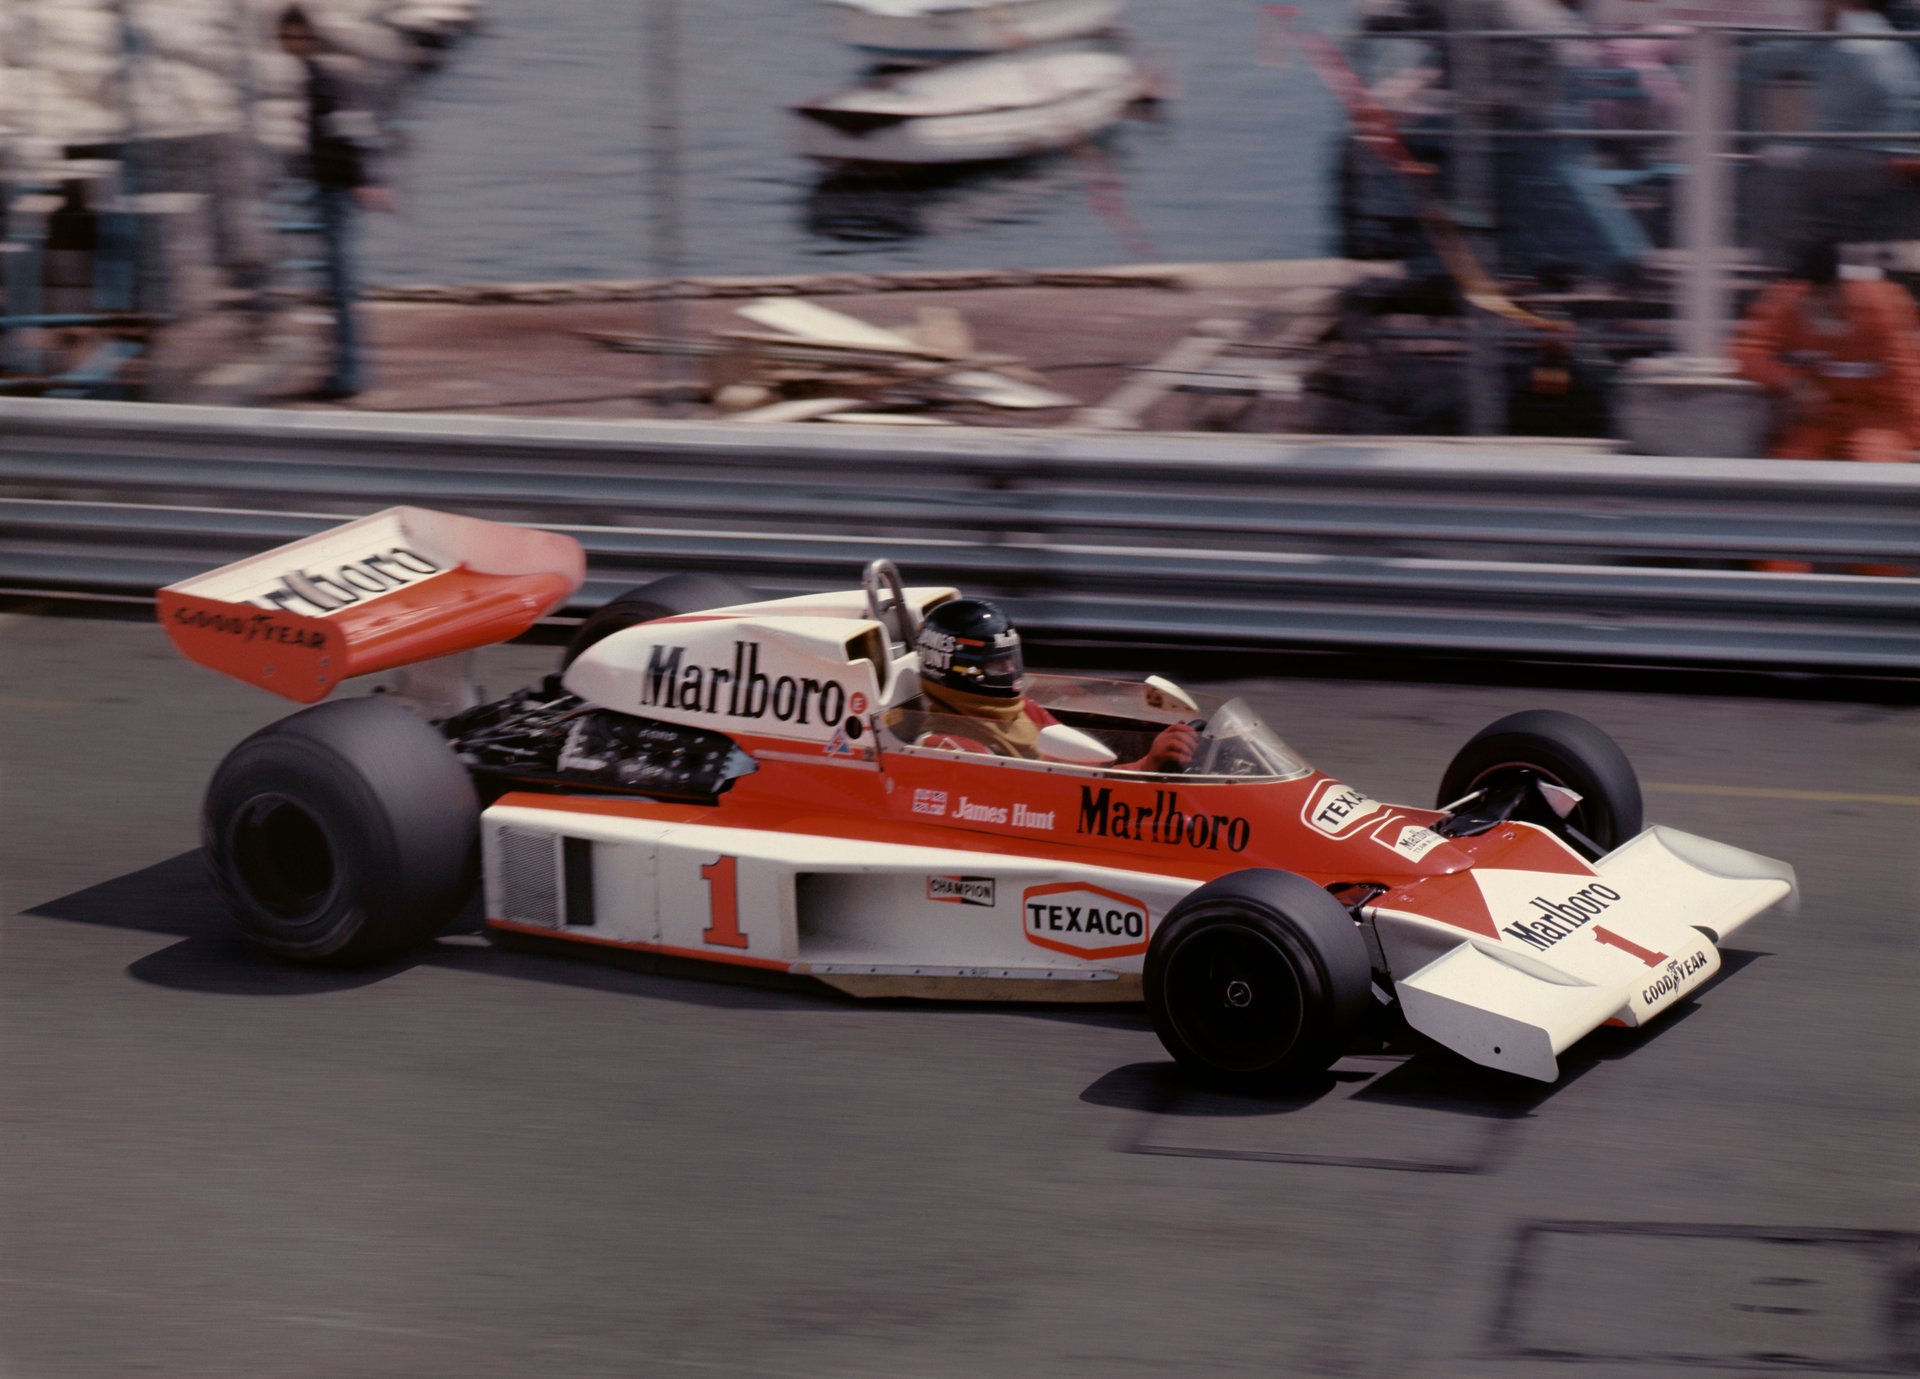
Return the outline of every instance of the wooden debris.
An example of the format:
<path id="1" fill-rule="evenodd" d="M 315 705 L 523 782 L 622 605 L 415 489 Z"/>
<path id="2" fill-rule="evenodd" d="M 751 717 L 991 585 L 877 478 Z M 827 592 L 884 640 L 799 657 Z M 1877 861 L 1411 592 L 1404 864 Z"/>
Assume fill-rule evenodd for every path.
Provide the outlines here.
<path id="1" fill-rule="evenodd" d="M 1073 418 L 1074 425 L 1102 429 L 1139 429 L 1146 410 L 1173 389 L 1178 376 L 1203 369 L 1245 332 L 1241 322 L 1203 322 L 1203 331 L 1183 338 L 1151 365 L 1139 369 L 1103 402 L 1084 409 Z"/>
<path id="2" fill-rule="evenodd" d="M 1139 366 L 1105 401 L 1077 412 L 1071 424 L 1096 429 L 1140 429 L 1148 425 L 1148 416 L 1156 404 L 1176 394 L 1198 399 L 1186 418 L 1187 426 L 1202 429 L 1255 429 L 1265 405 L 1277 402 L 1293 406 L 1307 391 L 1306 377 L 1323 355 L 1317 344 L 1332 326 L 1339 299 L 1332 289 L 1308 288 L 1284 292 L 1280 309 L 1257 313 L 1248 319 L 1219 319 L 1197 322 L 1190 334 L 1149 364 Z"/>
<path id="3" fill-rule="evenodd" d="M 1048 410 L 1074 406 L 1074 399 L 1027 380 L 982 365 L 1014 362 L 973 357 L 971 332 L 957 309 L 929 306 L 921 309 L 918 340 L 811 302 L 791 298 L 761 300 L 737 310 L 752 321 L 801 337 L 811 345 L 866 355 L 896 382 L 916 380 L 924 385 L 924 401 L 961 400 L 1009 410 Z M 899 356 L 898 362 L 888 364 L 887 356 Z"/>
<path id="4" fill-rule="evenodd" d="M 820 420 L 833 423 L 902 426 L 938 426 L 951 424 L 949 420 L 920 413 L 891 413 L 846 411 L 823 416 Z"/>
<path id="5" fill-rule="evenodd" d="M 934 352 L 893 331 L 874 326 L 849 315 L 798 298 L 767 298 L 736 309 L 739 315 L 787 334 L 800 336 L 814 343 L 869 350 L 934 357 Z"/>
<path id="6" fill-rule="evenodd" d="M 608 331 L 578 331 L 578 335 L 622 352 L 691 356 L 704 359 L 708 398 L 720 413 L 751 424 L 836 418 L 851 413 L 874 424 L 936 424 L 964 419 L 964 414 L 937 418 L 922 415 L 930 409 L 977 407 L 1026 411 L 1069 409 L 1077 400 L 1056 391 L 1015 356 L 979 354 L 965 318 L 952 307 L 924 306 L 911 333 L 885 328 L 800 298 L 763 298 L 736 309 L 760 330 L 719 331 L 712 339 L 693 341 Z"/>
<path id="7" fill-rule="evenodd" d="M 857 399 L 840 397 L 787 400 L 735 414 L 729 419 L 734 421 L 755 424 L 808 421 L 859 408 L 863 404 Z"/>
<path id="8" fill-rule="evenodd" d="M 970 369 L 946 375 L 940 382 L 976 401 L 992 406 L 1013 410 L 1042 410 L 1075 406 L 1075 399 L 1045 388 L 1041 388 L 1001 373 Z"/>
<path id="9" fill-rule="evenodd" d="M 972 333 L 958 309 L 943 305 L 921 305 L 918 310 L 918 321 L 913 337 L 922 347 L 947 358 L 964 359 L 974 356 Z"/>

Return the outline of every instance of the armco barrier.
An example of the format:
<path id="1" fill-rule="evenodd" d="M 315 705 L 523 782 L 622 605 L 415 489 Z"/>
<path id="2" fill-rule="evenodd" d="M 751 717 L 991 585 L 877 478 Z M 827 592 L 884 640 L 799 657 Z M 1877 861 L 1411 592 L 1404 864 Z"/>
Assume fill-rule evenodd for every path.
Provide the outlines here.
<path id="1" fill-rule="evenodd" d="M 0 587 L 142 597 L 159 585 L 380 507 L 409 502 L 571 530 L 588 546 L 591 577 L 580 606 L 667 571 L 724 568 L 773 593 L 851 584 L 865 560 L 888 554 L 917 582 L 948 582 L 1014 601 L 1023 627 L 1056 637 L 1565 657 L 1903 674 L 1920 670 L 1920 578 L 1758 573 L 1747 567 L 1767 558 L 1920 569 L 1920 467 L 1628 457 L 1568 446 L 998 431 L 916 431 L 246 411 L 43 400 L 0 400 Z"/>

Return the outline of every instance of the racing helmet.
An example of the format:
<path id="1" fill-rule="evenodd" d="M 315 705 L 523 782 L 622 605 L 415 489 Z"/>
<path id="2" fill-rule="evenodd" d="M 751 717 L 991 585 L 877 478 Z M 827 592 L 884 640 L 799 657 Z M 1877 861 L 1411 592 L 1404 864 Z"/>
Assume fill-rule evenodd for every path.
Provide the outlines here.
<path id="1" fill-rule="evenodd" d="M 982 599 L 962 598 L 939 604 L 925 617 L 915 641 L 923 682 L 983 697 L 1017 699 L 1024 693 L 1024 667 L 1020 639 L 1006 616 L 994 605 Z"/>

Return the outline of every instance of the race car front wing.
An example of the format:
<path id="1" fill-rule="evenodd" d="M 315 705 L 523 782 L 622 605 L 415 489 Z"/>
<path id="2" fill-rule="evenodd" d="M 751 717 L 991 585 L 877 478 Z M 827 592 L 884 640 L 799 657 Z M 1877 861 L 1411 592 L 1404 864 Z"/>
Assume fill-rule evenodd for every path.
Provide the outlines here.
<path id="1" fill-rule="evenodd" d="M 1794 872 L 1785 863 L 1674 829 L 1656 825 L 1592 864 L 1592 878 L 1480 866 L 1447 881 L 1456 887 L 1473 886 L 1492 921 L 1491 935 L 1473 934 L 1392 983 L 1402 1011 L 1410 1026 L 1474 1062 L 1544 1081 L 1558 1079 L 1558 1055 L 1600 1025 L 1641 1026 L 1708 982 L 1721 968 L 1719 944 L 1748 920 L 1773 905 L 1796 900 Z M 1378 927 L 1390 965 L 1396 950 L 1418 954 L 1413 925 L 1431 942 L 1431 920 L 1374 909 L 1363 917 Z"/>

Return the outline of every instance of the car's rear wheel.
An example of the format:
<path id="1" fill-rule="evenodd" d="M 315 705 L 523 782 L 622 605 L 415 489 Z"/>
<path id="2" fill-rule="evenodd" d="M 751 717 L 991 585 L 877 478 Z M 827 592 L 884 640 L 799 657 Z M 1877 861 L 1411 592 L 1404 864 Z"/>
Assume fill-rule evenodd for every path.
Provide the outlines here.
<path id="1" fill-rule="evenodd" d="M 755 594 L 731 577 L 704 572 L 688 572 L 665 577 L 623 592 L 591 613 L 571 637 L 560 663 L 563 670 L 587 649 L 614 633 L 658 618 L 682 615 L 753 601 Z"/>
<path id="2" fill-rule="evenodd" d="M 1564 787 L 1581 797 L 1556 827 L 1562 838 L 1591 858 L 1603 855 L 1640 832 L 1643 825 L 1642 797 L 1637 775 L 1622 749 L 1601 728 L 1572 714 L 1550 710 L 1529 710 L 1503 717 L 1479 732 L 1460 749 L 1442 777 L 1437 804 L 1444 808 L 1480 791 L 1490 795 L 1505 790 L 1524 789 L 1533 781 Z"/>
<path id="3" fill-rule="evenodd" d="M 477 880 L 479 804 L 471 779 L 438 731 L 390 700 L 357 699 L 319 705 L 265 727 L 238 745 L 216 769 L 203 810 L 203 842 L 217 884 L 246 937 L 274 956 L 304 962 L 352 965 L 387 959 L 428 940 L 460 911 Z"/>
<path id="4" fill-rule="evenodd" d="M 1163 1044 L 1183 1069 L 1209 1084 L 1242 1091 L 1277 1090 L 1309 1080 L 1327 1069 L 1351 1044 L 1367 1011 L 1370 975 L 1365 943 L 1349 913 L 1324 890 L 1292 872 L 1257 869 L 1229 874 L 1200 887 L 1173 907 L 1150 941 L 1143 986 L 1150 1019 Z"/>

